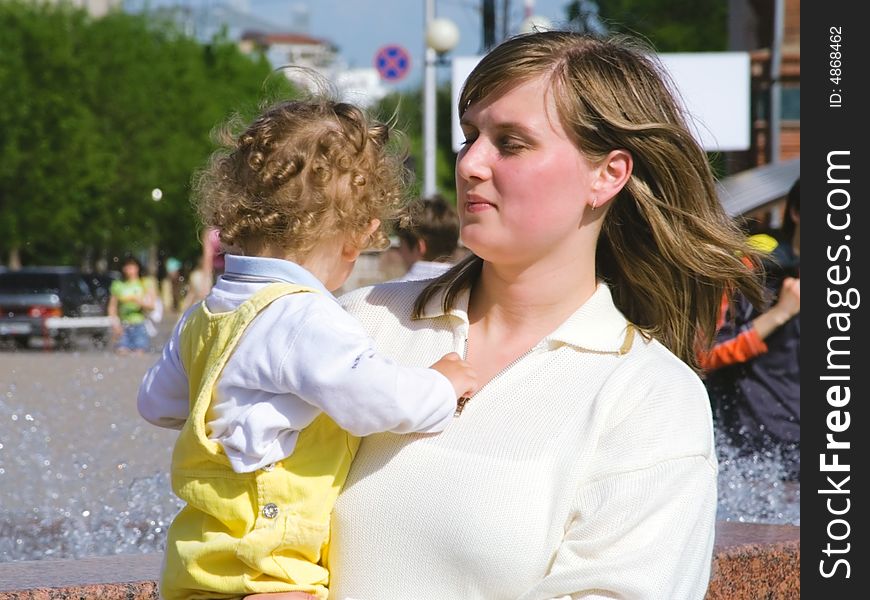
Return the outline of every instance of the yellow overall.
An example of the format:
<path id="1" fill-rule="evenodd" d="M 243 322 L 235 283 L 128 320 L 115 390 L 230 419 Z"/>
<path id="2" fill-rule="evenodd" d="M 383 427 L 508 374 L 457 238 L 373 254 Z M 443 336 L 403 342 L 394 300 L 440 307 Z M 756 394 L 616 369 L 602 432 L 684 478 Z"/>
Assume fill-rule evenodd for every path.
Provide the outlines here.
<path id="1" fill-rule="evenodd" d="M 190 413 L 173 450 L 171 473 L 173 491 L 187 503 L 169 528 L 160 592 L 166 600 L 241 598 L 244 594 L 301 590 L 327 599 L 328 572 L 326 564 L 330 514 L 360 441 L 341 429 L 324 413 L 301 431 L 292 456 L 252 473 L 234 473 L 220 445 L 208 438 L 207 423 L 209 410 L 221 372 L 244 332 L 257 314 L 278 298 L 291 293 L 316 293 L 314 289 L 278 282 L 264 288 L 232 312 L 211 314 L 203 304 L 189 315 L 181 330 L 179 352 L 190 382 Z"/>

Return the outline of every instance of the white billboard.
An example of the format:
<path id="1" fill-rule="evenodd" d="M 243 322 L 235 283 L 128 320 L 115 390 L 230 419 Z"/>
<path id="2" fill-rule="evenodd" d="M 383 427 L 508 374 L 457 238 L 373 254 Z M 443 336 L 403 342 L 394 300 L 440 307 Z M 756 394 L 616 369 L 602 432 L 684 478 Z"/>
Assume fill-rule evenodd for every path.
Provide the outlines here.
<path id="1" fill-rule="evenodd" d="M 751 128 L 750 115 L 750 58 L 747 52 L 705 52 L 701 53 L 661 53 L 659 57 L 675 84 L 683 101 L 696 138 L 706 151 L 730 151 L 749 149 Z M 481 58 L 479 55 L 452 58 L 452 143 L 454 152 L 458 152 L 464 139 L 458 121 L 457 104 L 462 85 L 468 75 Z"/>

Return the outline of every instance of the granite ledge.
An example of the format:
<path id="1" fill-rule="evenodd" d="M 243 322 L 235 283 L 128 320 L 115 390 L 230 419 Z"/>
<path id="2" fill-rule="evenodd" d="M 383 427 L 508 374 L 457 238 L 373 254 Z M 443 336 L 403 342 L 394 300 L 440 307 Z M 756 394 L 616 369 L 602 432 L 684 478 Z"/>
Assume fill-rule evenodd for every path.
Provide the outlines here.
<path id="1" fill-rule="evenodd" d="M 705 600 L 792 600 L 800 597 L 800 527 L 788 525 L 752 524 L 724 521 L 717 523 L 711 580 Z M 161 556 L 157 554 L 144 554 L 85 558 L 76 560 L 47 560 L 0 563 L 0 600 L 158 600 L 156 579 L 160 569 Z"/>

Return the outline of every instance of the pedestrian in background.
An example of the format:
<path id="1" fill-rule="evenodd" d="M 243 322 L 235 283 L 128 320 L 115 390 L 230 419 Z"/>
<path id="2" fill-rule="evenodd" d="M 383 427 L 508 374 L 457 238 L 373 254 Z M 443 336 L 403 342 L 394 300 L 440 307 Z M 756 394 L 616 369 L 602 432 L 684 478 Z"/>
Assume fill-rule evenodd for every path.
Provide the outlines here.
<path id="1" fill-rule="evenodd" d="M 122 279 L 111 282 L 108 315 L 112 322 L 112 327 L 115 338 L 115 351 L 120 354 L 142 354 L 150 349 L 150 337 L 146 324 L 148 313 L 155 308 L 156 289 L 141 276 L 142 268 L 141 264 L 135 257 L 129 256 L 122 263 Z"/>
<path id="2" fill-rule="evenodd" d="M 399 280 L 417 280 L 434 278 L 446 272 L 455 262 L 459 239 L 459 218 L 454 207 L 440 193 L 419 202 L 412 211 L 407 223 L 402 223 L 397 229 L 396 234 L 399 239 L 399 246 L 398 250 L 407 271 Z"/>
<path id="3" fill-rule="evenodd" d="M 773 452 L 782 461 L 787 479 L 800 480 L 800 183 L 799 178 L 788 192 L 781 230 L 768 234 L 754 234 L 749 239 L 750 244 L 763 253 L 762 268 L 770 302 L 758 310 L 741 294 L 723 298 L 715 346 L 701 354 L 701 363 L 706 371 L 705 380 L 720 428 L 730 444 L 742 454 Z"/>

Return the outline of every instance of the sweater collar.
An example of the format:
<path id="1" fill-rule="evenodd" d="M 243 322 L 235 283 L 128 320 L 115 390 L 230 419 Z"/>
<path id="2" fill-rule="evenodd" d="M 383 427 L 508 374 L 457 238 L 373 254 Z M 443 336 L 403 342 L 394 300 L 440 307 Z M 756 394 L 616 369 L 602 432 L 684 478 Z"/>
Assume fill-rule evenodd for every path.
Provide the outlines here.
<path id="1" fill-rule="evenodd" d="M 634 338 L 634 328 L 614 304 L 609 287 L 604 282 L 599 281 L 596 290 L 591 297 L 555 330 L 544 338 L 544 342 L 570 345 L 580 350 L 592 352 L 624 354 L 629 349 Z M 453 308 L 447 311 L 443 310 L 443 300 L 444 292 L 437 294 L 428 301 L 420 315 L 420 319 L 432 319 L 444 316 L 455 317 L 468 324 L 468 304 L 471 290 L 465 289 L 458 294 Z"/>

